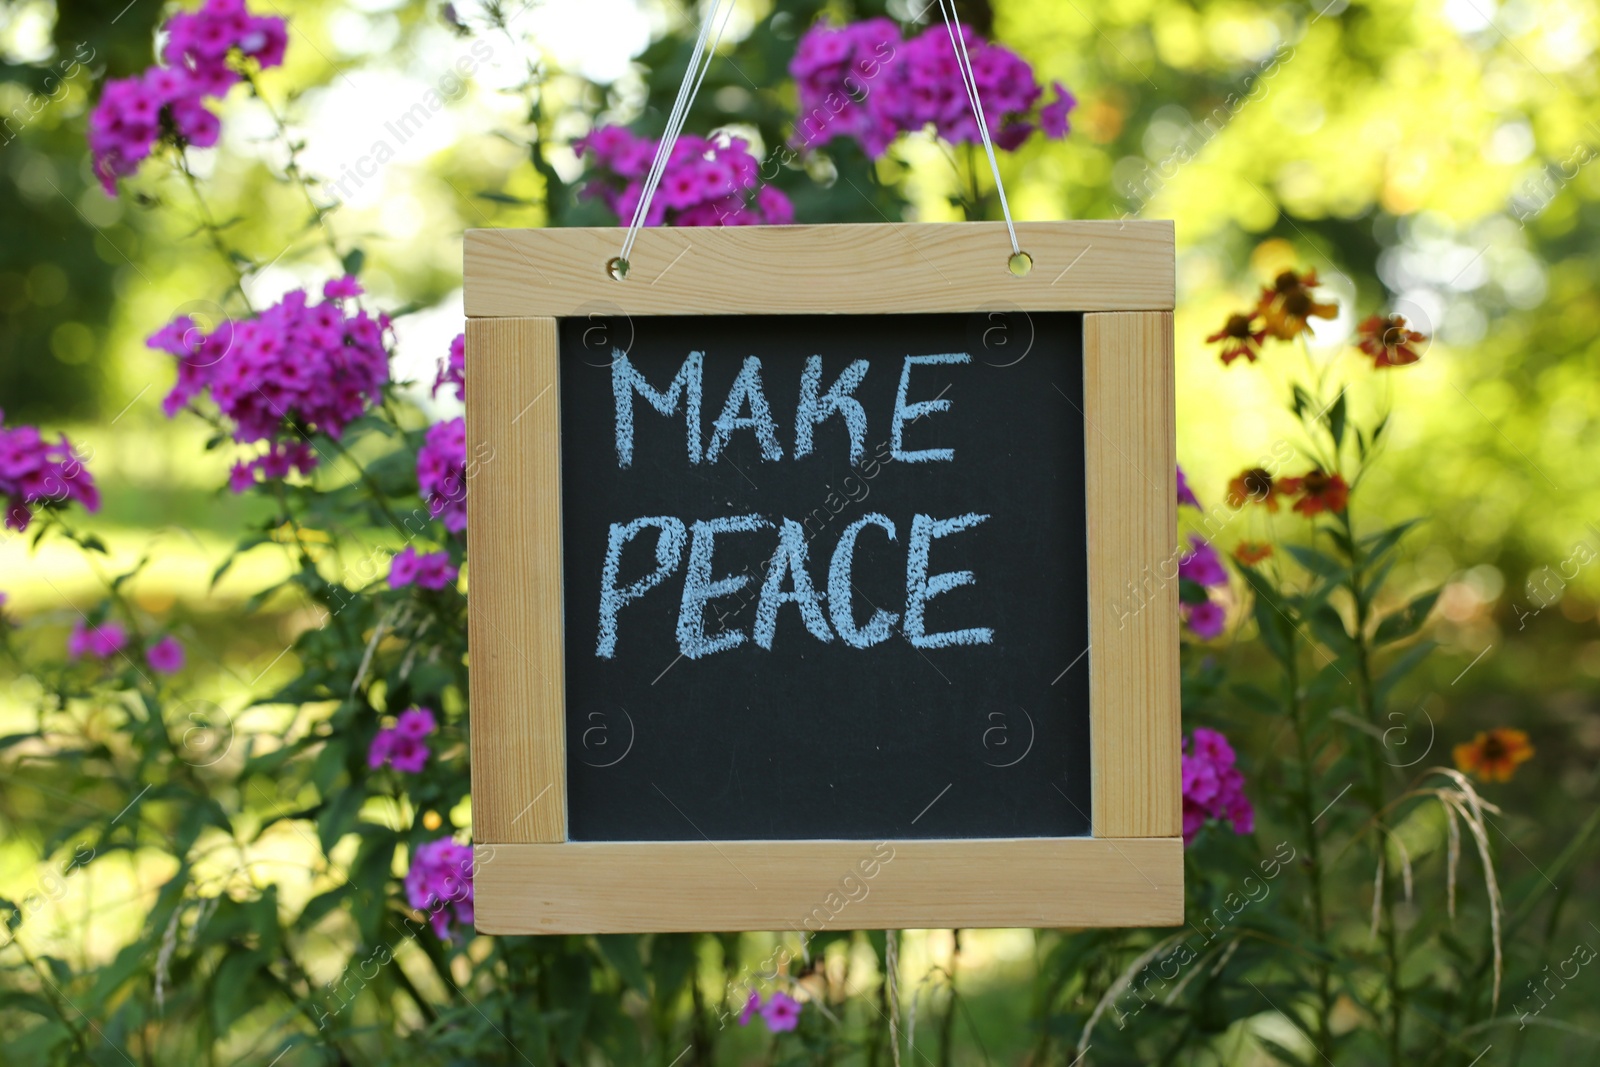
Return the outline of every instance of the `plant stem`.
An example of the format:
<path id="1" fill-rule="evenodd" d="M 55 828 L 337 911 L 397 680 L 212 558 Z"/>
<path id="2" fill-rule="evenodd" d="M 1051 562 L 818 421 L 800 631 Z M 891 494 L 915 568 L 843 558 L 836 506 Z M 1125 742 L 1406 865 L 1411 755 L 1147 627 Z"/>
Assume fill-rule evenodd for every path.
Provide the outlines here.
<path id="1" fill-rule="evenodd" d="M 25 947 L 14 930 L 10 945 L 15 945 L 25 962 L 37 973 L 44 985 L 49 987 L 50 992 L 45 993 L 45 999 L 50 1003 L 58 1018 L 72 1036 L 73 1042 L 86 1062 L 90 1059 L 90 1054 L 85 1033 L 71 1021 L 63 1009 L 62 1003 L 70 1003 L 43 966 Z"/>
<path id="2" fill-rule="evenodd" d="M 1358 703 L 1368 723 L 1376 730 L 1380 729 L 1378 708 L 1372 680 L 1371 649 L 1367 632 L 1372 609 L 1363 591 L 1364 563 L 1348 505 L 1339 517 L 1349 546 L 1351 569 L 1348 585 L 1355 607 L 1355 624 L 1352 636 L 1356 662 Z M 1402 1045 L 1405 1004 L 1400 974 L 1400 960 L 1394 898 L 1389 889 L 1390 874 L 1386 863 L 1380 885 L 1386 978 L 1390 996 L 1386 1035 L 1391 1065 L 1399 1067 L 1403 1064 Z M 1367 738 L 1368 799 L 1377 831 L 1380 862 L 1386 857 L 1388 830 L 1383 821 L 1383 813 L 1387 806 L 1378 737 Z"/>
<path id="3" fill-rule="evenodd" d="M 245 74 L 245 80 L 253 93 L 272 119 L 277 136 L 284 146 L 287 153 L 285 174 L 300 191 L 323 236 L 325 245 L 337 263 L 343 266 L 343 256 L 330 228 L 326 225 L 325 216 L 332 209 L 325 209 L 318 205 L 311 192 L 309 179 L 299 164 L 299 154 L 301 149 L 290 136 L 287 124 L 283 116 L 267 99 L 253 75 Z"/>
<path id="4" fill-rule="evenodd" d="M 235 287 L 247 310 L 253 315 L 254 309 L 243 286 L 244 274 L 238 262 L 239 254 L 230 248 L 222 238 L 220 229 L 200 189 L 198 180 L 189 167 L 185 150 L 179 148 L 177 152 L 178 167 L 192 193 L 201 217 L 202 228 L 207 234 L 213 248 L 235 274 Z"/>
<path id="5" fill-rule="evenodd" d="M 689 977 L 692 1009 L 691 1024 L 691 1041 L 694 1049 L 693 1062 L 698 1064 L 709 1065 L 714 1062 L 713 1040 L 707 1024 L 707 1017 L 703 992 L 701 988 L 699 971 L 699 954 L 697 950 L 694 958 L 695 962 Z"/>
<path id="6" fill-rule="evenodd" d="M 947 973 L 950 985 L 950 996 L 946 1011 L 940 1023 L 940 1043 L 938 1067 L 949 1067 L 952 1061 L 953 1024 L 957 1005 L 956 977 L 961 946 L 961 930 L 956 929 L 952 931 L 952 949 Z"/>
<path id="7" fill-rule="evenodd" d="M 1314 803 L 1312 790 L 1314 779 L 1305 718 L 1306 712 L 1300 691 L 1298 672 L 1298 644 L 1291 637 L 1289 655 L 1285 667 L 1287 692 L 1297 743 L 1297 754 L 1302 774 L 1298 799 L 1308 847 L 1308 870 L 1316 944 L 1320 957 L 1316 965 L 1318 1000 L 1316 1047 L 1322 1058 L 1332 1063 L 1331 1018 L 1332 1005 L 1330 968 L 1327 960 L 1325 903 L 1319 838 L 1313 808 Z"/>

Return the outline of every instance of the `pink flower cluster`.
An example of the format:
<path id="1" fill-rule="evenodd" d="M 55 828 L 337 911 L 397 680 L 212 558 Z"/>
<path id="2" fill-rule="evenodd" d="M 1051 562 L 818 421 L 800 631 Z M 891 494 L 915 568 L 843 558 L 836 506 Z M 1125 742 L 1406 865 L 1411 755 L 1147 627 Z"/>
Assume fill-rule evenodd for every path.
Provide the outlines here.
<path id="1" fill-rule="evenodd" d="M 797 1027 L 801 1009 L 799 1002 L 785 992 L 777 991 L 764 1001 L 759 993 L 752 990 L 740 1014 L 739 1024 L 746 1027 L 754 1014 L 759 1013 L 771 1033 L 791 1031 Z"/>
<path id="2" fill-rule="evenodd" d="M 3 426 L 4 411 L 0 409 L 0 504 L 4 509 L 4 526 L 20 532 L 26 530 L 31 521 L 35 507 L 52 507 L 75 499 L 91 512 L 99 509 L 100 495 L 92 477 L 78 457 L 64 434 L 54 443 L 46 441 L 35 426 L 20 426 L 8 429 Z"/>
<path id="3" fill-rule="evenodd" d="M 440 361 L 436 378 L 430 394 L 436 398 L 441 388 L 448 384 L 453 386 L 458 400 L 464 401 L 465 395 L 464 334 L 458 334 L 451 343 L 447 360 Z"/>
<path id="4" fill-rule="evenodd" d="M 1227 819 L 1237 834 L 1248 834 L 1254 831 L 1254 810 L 1243 791 L 1244 777 L 1236 766 L 1234 751 L 1222 733 L 1198 726 L 1185 742 L 1181 762 L 1183 835 L 1186 845 L 1190 843 L 1208 819 Z"/>
<path id="5" fill-rule="evenodd" d="M 96 173 L 107 193 L 115 196 L 117 178 L 133 174 L 160 140 L 209 148 L 219 139 L 220 121 L 204 104 L 208 97 L 222 98 L 241 77 L 229 61 L 233 55 L 254 60 L 264 69 L 282 64 L 287 44 L 286 23 L 279 17 L 251 15 L 243 0 L 209 0 L 199 11 L 174 15 L 166 24 L 167 41 L 161 57 L 166 65 L 153 66 L 137 76 L 108 82 L 89 120 L 89 140 Z"/>
<path id="6" fill-rule="evenodd" d="M 129 642 L 129 635 L 125 627 L 111 619 L 92 626 L 80 618 L 74 624 L 68 638 L 67 651 L 69 659 L 76 660 L 86 657 L 103 660 L 119 655 Z M 174 637 L 167 635 L 152 643 L 145 651 L 146 660 L 150 667 L 158 672 L 170 674 L 181 670 L 186 659 L 183 647 Z"/>
<path id="7" fill-rule="evenodd" d="M 451 910 L 456 921 L 469 926 L 474 922 L 473 856 L 470 845 L 459 844 L 447 837 L 420 845 L 413 854 L 411 866 L 405 877 L 407 898 L 412 907 L 428 911 L 430 922 L 437 936 L 446 941 L 451 939 Z"/>
<path id="8" fill-rule="evenodd" d="M 438 728 L 432 709 L 416 707 L 403 712 L 398 716 L 395 727 L 380 729 L 369 747 L 368 766 L 376 769 L 388 764 L 398 771 L 418 774 L 426 764 L 430 751 L 424 739 Z"/>
<path id="9" fill-rule="evenodd" d="M 419 554 L 414 547 L 408 546 L 392 558 L 388 582 L 391 587 L 396 589 L 413 584 L 423 589 L 442 590 L 452 584 L 458 576 L 458 569 L 450 565 L 448 552 L 444 551 L 424 554 Z"/>
<path id="10" fill-rule="evenodd" d="M 1190 534 L 1190 551 L 1179 557 L 1178 576 L 1208 588 L 1228 586 L 1228 572 L 1215 548 L 1199 534 Z M 1183 603 L 1182 608 L 1183 620 L 1193 633 L 1204 640 L 1214 639 L 1222 633 L 1226 622 L 1226 611 L 1216 600 L 1208 599 L 1199 603 Z"/>
<path id="11" fill-rule="evenodd" d="M 107 659 L 119 653 L 128 644 L 128 633 L 122 625 L 114 621 L 108 621 L 92 626 L 80 619 L 74 623 L 68 638 L 67 649 L 68 657 L 74 661 L 85 656 L 98 659 Z"/>
<path id="12" fill-rule="evenodd" d="M 235 465 L 229 484 L 238 493 L 255 483 L 257 473 L 269 480 L 286 476 L 291 469 L 304 473 L 316 466 L 316 457 L 305 436 L 316 431 L 334 438 L 378 401 L 390 373 L 384 339 L 391 323 L 387 315 L 346 308 L 345 301 L 362 293 L 359 283 L 348 277 L 327 282 L 322 303 L 311 305 L 305 290 L 295 290 L 255 317 L 239 322 L 223 321 L 206 334 L 187 316 L 181 316 L 149 338 L 147 345 L 178 358 L 178 380 L 162 405 L 170 417 L 206 390 L 223 414 L 234 422 L 233 438 L 240 443 L 268 440 L 270 448 L 261 457 Z"/>
<path id="13" fill-rule="evenodd" d="M 677 138 L 643 224 L 648 225 L 706 226 L 793 223 L 793 205 L 780 190 L 760 183 L 758 162 L 743 139 L 726 135 L 709 140 L 685 134 Z M 642 196 L 644 181 L 658 147 L 657 141 L 639 137 L 621 126 L 603 126 L 573 143 L 574 150 L 588 158 L 594 174 L 582 192 L 585 197 L 598 197 L 624 222 L 631 220 Z"/>
<path id="14" fill-rule="evenodd" d="M 879 158 L 899 134 L 931 128 L 950 143 L 979 143 L 981 138 L 947 26 L 940 20 L 909 41 L 902 39 L 897 24 L 882 17 L 838 27 L 819 21 L 803 36 L 788 69 L 799 87 L 799 114 L 793 139 L 795 147 L 817 147 L 841 136 L 855 139 L 869 156 Z M 959 25 L 985 119 L 995 144 L 1008 151 L 1017 148 L 1037 129 L 1052 139 L 1064 138 L 1070 127 L 1068 114 L 1077 101 L 1059 82 L 1053 84 L 1054 99 L 1034 112 L 1044 93 L 1027 62 L 1002 45 L 984 42 L 970 26 Z"/>
<path id="15" fill-rule="evenodd" d="M 430 515 L 442 521 L 448 531 L 457 532 L 465 529 L 467 519 L 465 495 L 466 481 L 466 446 L 464 417 L 458 417 L 430 426 L 418 455 L 417 473 L 420 492 L 429 509 Z"/>

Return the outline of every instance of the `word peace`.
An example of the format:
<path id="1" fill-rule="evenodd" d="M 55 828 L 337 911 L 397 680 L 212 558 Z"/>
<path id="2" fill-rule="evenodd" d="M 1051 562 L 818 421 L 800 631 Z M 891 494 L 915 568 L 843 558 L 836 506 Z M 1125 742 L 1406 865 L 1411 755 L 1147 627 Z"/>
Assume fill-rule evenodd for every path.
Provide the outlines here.
<path id="1" fill-rule="evenodd" d="M 780 607 L 793 602 L 805 627 L 819 642 L 830 643 L 836 634 L 849 646 L 864 650 L 889 639 L 898 621 L 905 638 L 915 647 L 927 649 L 992 643 L 993 630 L 983 626 L 928 634 L 924 618 L 928 601 L 945 592 L 974 582 L 972 571 L 962 570 L 929 575 L 931 542 L 979 525 L 990 516 L 972 513 L 941 520 L 922 514 L 913 515 L 908 538 L 905 617 L 878 607 L 864 623 L 857 626 L 852 577 L 854 551 L 858 538 L 868 526 L 878 528 L 891 543 L 898 539 L 897 525 L 886 515 L 872 511 L 845 527 L 831 556 L 826 591 L 818 591 L 810 577 L 807 540 L 802 525 L 785 517 L 778 526 L 778 544 L 762 578 L 752 633 L 733 628 L 711 636 L 705 629 L 705 609 L 713 599 L 737 594 L 753 581 L 749 574 L 713 577 L 713 555 L 717 536 L 770 531 L 775 525 L 757 514 L 696 521 L 689 527 L 672 516 L 642 517 L 627 523 L 611 523 L 600 591 L 600 625 L 596 656 L 613 659 L 618 641 L 619 616 L 627 605 L 646 596 L 682 567 L 686 541 L 689 549 L 675 632 L 681 653 L 692 660 L 735 648 L 749 640 L 768 651 L 773 647 Z M 618 585 L 624 548 L 646 530 L 655 530 L 655 569 L 627 585 Z"/>

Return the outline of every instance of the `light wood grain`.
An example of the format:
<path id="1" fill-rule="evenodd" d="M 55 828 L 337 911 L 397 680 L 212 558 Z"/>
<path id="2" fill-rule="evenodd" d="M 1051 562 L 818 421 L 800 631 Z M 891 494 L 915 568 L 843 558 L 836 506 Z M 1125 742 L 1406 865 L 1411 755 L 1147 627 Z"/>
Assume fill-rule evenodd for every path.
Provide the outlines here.
<path id="1" fill-rule="evenodd" d="M 606 264 L 619 252 L 625 231 L 615 228 L 468 230 L 465 239 L 466 314 L 471 317 L 613 315 L 969 312 L 996 308 L 1034 311 L 1169 310 L 1174 307 L 1174 230 L 1169 221 L 1074 221 L 1017 223 L 1020 244 L 1034 259 L 1033 271 L 1021 279 L 1009 273 L 1010 242 L 1003 223 L 839 225 L 644 229 L 636 240 L 629 279 L 617 283 L 606 274 Z"/>
<path id="2" fill-rule="evenodd" d="M 477 929 L 492 934 L 734 930 L 798 930 L 957 927 L 1047 927 L 1181 924 L 1183 871 L 1181 839 L 1059 839 L 925 840 L 881 843 L 850 841 L 584 843 L 480 846 L 474 881 Z"/>
<path id="3" fill-rule="evenodd" d="M 1086 314 L 1085 318 L 1085 382 L 1088 518 L 1093 824 L 1095 837 L 1169 837 L 1181 833 L 1180 743 L 1175 475 L 1173 338 L 1170 312 Z"/>
<path id="4" fill-rule="evenodd" d="M 566 838 L 566 812 L 562 598 L 561 486 L 557 327 L 554 319 L 469 320 L 466 341 L 468 479 L 467 483 L 469 584 L 470 733 L 474 840 L 500 842 L 560 842 Z"/>

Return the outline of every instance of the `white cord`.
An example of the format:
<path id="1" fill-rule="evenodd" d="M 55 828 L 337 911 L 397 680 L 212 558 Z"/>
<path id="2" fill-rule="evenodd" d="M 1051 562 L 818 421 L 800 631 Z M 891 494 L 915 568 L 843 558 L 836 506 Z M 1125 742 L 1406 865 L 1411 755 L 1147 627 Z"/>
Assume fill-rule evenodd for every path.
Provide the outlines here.
<path id="1" fill-rule="evenodd" d="M 947 27 L 966 91 L 974 113 L 996 186 L 1014 254 L 1020 255 L 1022 251 L 1016 233 L 1000 174 L 994 149 L 979 97 L 971 64 L 963 36 L 956 30 L 959 23 L 953 20 L 953 0 L 940 0 L 940 8 Z"/>
<path id="2" fill-rule="evenodd" d="M 729 0 L 727 10 L 716 30 L 715 36 L 711 38 L 711 28 L 723 6 L 723 0 L 712 0 L 697 40 L 661 141 L 643 187 L 618 258 L 626 265 L 639 231 L 648 215 L 649 208 L 695 97 L 713 58 L 723 32 L 734 8 L 733 0 Z"/>

